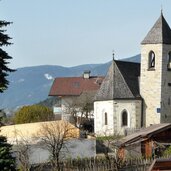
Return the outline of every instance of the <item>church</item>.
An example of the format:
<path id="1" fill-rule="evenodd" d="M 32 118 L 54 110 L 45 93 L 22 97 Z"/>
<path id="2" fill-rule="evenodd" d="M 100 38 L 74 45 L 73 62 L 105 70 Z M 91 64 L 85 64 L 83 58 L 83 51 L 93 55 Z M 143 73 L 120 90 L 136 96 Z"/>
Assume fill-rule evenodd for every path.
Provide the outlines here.
<path id="1" fill-rule="evenodd" d="M 161 11 L 160 16 L 154 25 L 141 43 L 141 64 L 137 63 L 119 61 L 113 59 L 112 63 L 95 97 L 94 106 L 94 127 L 96 135 L 103 135 L 126 134 L 130 131 L 134 131 L 143 127 L 147 127 L 154 124 L 165 123 L 171 123 L 171 30 Z"/>

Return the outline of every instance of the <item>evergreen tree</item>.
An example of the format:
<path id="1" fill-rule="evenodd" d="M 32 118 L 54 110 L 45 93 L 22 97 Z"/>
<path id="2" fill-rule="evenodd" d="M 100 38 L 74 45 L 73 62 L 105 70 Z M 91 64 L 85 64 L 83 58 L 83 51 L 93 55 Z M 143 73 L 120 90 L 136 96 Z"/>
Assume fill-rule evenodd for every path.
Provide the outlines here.
<path id="1" fill-rule="evenodd" d="M 15 70 L 10 69 L 7 65 L 10 63 L 6 61 L 9 59 L 12 59 L 12 57 L 7 54 L 9 53 L 7 53 L 3 50 L 2 49 L 3 46 L 7 46 L 11 44 L 9 41 L 11 39 L 8 35 L 3 32 L 7 31 L 2 29 L 2 28 L 10 24 L 10 22 L 2 21 L 0 21 L 0 93 L 1 93 L 6 89 L 7 89 L 9 83 L 6 77 L 8 76 L 8 72 L 11 72 Z M 11 146 L 8 142 L 7 144 L 7 138 L 3 136 L 0 136 L 0 171 L 15 171 L 16 169 L 15 163 L 15 159 L 12 155 L 12 144 Z"/>
<path id="2" fill-rule="evenodd" d="M 12 155 L 11 153 L 12 147 L 12 145 L 8 144 L 7 141 L 6 137 L 2 136 L 0 136 L 0 170 L 3 171 L 15 171 L 16 169 L 15 159 Z"/>
<path id="3" fill-rule="evenodd" d="M 7 54 L 2 48 L 3 46 L 7 46 L 12 44 L 9 41 L 11 38 L 4 32 L 7 31 L 2 28 L 5 27 L 10 24 L 11 24 L 11 22 L 1 21 L 0 22 L 0 90 L 1 94 L 5 89 L 7 89 L 9 82 L 6 77 L 8 76 L 8 72 L 11 72 L 15 70 L 11 69 L 7 66 L 10 63 L 6 60 L 11 59 L 13 58 Z"/>

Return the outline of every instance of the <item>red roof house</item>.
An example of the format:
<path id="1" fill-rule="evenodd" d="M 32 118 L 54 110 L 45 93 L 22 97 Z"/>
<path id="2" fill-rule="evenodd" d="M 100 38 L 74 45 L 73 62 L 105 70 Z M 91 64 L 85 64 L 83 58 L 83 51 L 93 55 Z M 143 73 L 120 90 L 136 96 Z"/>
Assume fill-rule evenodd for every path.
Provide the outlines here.
<path id="1" fill-rule="evenodd" d="M 55 116 L 60 118 L 59 119 L 63 117 L 70 117 L 68 114 L 70 114 L 70 109 L 75 108 L 77 109 L 78 114 L 80 110 L 84 108 L 84 106 L 89 107 L 90 111 L 89 116 L 93 117 L 93 103 L 94 97 L 97 91 L 100 87 L 104 78 L 105 77 L 99 76 L 90 76 L 90 71 L 85 71 L 82 77 L 68 77 L 56 78 L 53 83 L 49 93 L 49 96 L 54 96 L 58 97 L 59 104 L 54 105 L 54 113 L 59 115 Z M 72 120 L 71 118 L 69 119 Z"/>
<path id="2" fill-rule="evenodd" d="M 86 78 L 85 72 L 84 75 L 81 77 L 68 77 L 56 78 L 54 81 L 52 86 L 50 90 L 49 96 L 80 96 L 83 92 L 96 91 L 99 89 L 104 78 L 105 77 L 101 77 L 93 76 L 94 77 L 88 76 Z"/>

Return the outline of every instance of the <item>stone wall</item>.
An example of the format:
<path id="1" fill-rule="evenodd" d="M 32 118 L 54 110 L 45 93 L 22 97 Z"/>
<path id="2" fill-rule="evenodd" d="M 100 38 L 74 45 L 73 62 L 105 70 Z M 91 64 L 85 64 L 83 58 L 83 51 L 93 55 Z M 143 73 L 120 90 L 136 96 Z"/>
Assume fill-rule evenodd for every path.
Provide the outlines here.
<path id="1" fill-rule="evenodd" d="M 143 109 L 144 113 L 144 126 L 148 126 L 151 124 L 156 124 L 160 123 L 160 113 L 157 113 L 157 108 L 160 109 L 161 107 L 160 103 L 161 101 L 161 84 L 162 80 L 161 76 L 163 75 L 161 74 L 162 68 L 162 45 L 160 44 L 153 44 L 151 45 L 142 45 L 141 50 L 141 68 L 140 87 L 140 93 L 142 97 L 144 100 L 144 105 Z M 149 53 L 151 50 L 154 51 L 155 55 L 155 69 L 153 70 L 149 70 L 149 62 L 148 57 L 149 59 Z"/>
<path id="2" fill-rule="evenodd" d="M 171 45 L 153 44 L 149 45 L 142 45 L 141 50 L 141 69 L 140 88 L 140 93 L 144 100 L 144 108 L 143 106 L 144 114 L 144 126 L 148 126 L 151 124 L 156 124 L 164 122 L 170 122 L 171 120 L 171 110 L 169 102 L 171 97 L 171 87 L 168 86 L 169 81 L 171 84 L 171 71 L 167 71 L 168 57 L 168 52 L 171 51 Z M 155 69 L 150 71 L 148 67 L 149 63 L 149 53 L 151 50 L 154 51 L 155 55 Z"/>
<path id="3" fill-rule="evenodd" d="M 171 71 L 169 70 L 168 69 L 168 54 L 171 50 L 171 45 L 164 45 L 163 48 L 163 55 L 162 72 L 162 80 L 161 97 L 161 123 L 166 123 L 171 122 L 171 86 L 168 85 L 168 83 L 171 83 Z"/>

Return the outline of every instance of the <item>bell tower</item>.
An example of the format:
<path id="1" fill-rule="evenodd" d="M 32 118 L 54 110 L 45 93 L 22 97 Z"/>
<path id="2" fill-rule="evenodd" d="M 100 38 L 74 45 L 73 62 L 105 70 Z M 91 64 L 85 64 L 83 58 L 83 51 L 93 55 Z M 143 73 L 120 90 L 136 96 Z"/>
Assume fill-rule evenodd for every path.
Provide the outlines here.
<path id="1" fill-rule="evenodd" d="M 171 30 L 162 13 L 162 11 L 160 16 L 156 22 L 147 35 L 141 43 L 141 65 L 140 88 L 140 93 L 144 101 L 143 106 L 143 122 L 144 126 L 148 126 L 152 124 L 165 123 L 171 123 Z"/>

